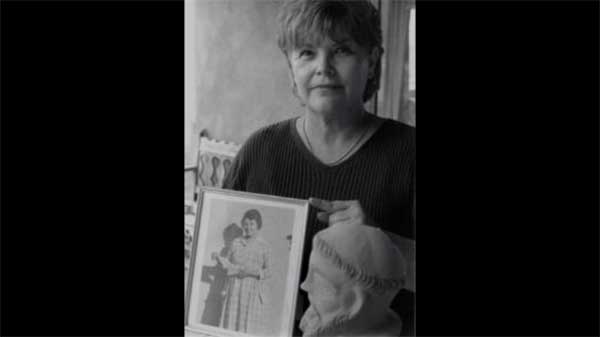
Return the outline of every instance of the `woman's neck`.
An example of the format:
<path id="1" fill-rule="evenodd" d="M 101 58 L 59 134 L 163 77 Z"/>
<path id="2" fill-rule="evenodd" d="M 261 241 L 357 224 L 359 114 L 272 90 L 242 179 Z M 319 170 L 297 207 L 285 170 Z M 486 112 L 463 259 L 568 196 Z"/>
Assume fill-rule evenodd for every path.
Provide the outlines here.
<path id="1" fill-rule="evenodd" d="M 251 236 L 247 235 L 249 236 L 244 236 L 244 237 L 247 242 L 251 242 L 255 241 L 258 235 L 259 234 L 255 234 Z"/>
<path id="2" fill-rule="evenodd" d="M 333 112 L 329 114 L 321 113 L 308 110 L 305 113 L 303 122 L 306 133 L 310 140 L 323 145 L 334 145 L 354 138 L 358 133 L 363 132 L 368 120 L 368 114 L 362 107 L 356 111 L 338 112 Z"/>
<path id="3" fill-rule="evenodd" d="M 320 161 L 326 165 L 334 166 L 344 161 L 352 156 L 371 137 L 383 120 L 366 112 L 361 106 L 359 110 L 349 111 L 345 113 L 333 112 L 327 113 L 312 111 L 307 109 L 302 117 L 296 120 L 296 129 L 302 140 L 309 151 Z"/>

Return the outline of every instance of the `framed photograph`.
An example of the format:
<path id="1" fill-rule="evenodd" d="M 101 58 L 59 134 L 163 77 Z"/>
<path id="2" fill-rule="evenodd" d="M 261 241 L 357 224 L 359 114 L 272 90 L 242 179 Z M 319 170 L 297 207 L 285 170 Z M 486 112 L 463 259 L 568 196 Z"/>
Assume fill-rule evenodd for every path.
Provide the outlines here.
<path id="1" fill-rule="evenodd" d="M 309 206 L 307 200 L 294 199 L 211 188 L 201 188 L 198 201 L 192 251 L 185 300 L 185 328 L 187 336 L 292 336 L 299 283 L 301 261 Z"/>

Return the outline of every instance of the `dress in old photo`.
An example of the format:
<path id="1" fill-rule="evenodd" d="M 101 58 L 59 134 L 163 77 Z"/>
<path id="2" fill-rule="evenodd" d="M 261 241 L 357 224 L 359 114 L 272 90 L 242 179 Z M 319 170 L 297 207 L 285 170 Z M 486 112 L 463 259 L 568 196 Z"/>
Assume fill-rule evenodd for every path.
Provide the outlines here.
<path id="1" fill-rule="evenodd" d="M 265 286 L 265 279 L 270 277 L 270 266 L 271 254 L 269 244 L 263 239 L 259 237 L 249 239 L 240 237 L 234 240 L 229 258 L 232 264 L 239 266 L 243 272 L 229 276 L 221 323 L 221 327 L 232 330 L 254 334 L 266 334 L 265 315 L 269 303 Z"/>

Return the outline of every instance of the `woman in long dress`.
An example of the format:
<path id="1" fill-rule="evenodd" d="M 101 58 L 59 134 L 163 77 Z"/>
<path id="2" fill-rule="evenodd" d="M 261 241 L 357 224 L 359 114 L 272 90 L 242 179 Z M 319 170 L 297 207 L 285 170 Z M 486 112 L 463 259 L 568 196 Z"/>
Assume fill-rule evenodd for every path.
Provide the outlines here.
<path id="1" fill-rule="evenodd" d="M 265 315 L 268 304 L 265 288 L 265 279 L 270 278 L 270 245 L 259 235 L 262 224 L 261 215 L 256 209 L 250 209 L 244 215 L 241 222 L 244 236 L 235 239 L 232 244 L 231 253 L 226 257 L 219 257 L 221 263 L 227 271 L 228 277 L 227 289 L 225 295 L 223 311 L 220 326 L 227 329 L 254 334 L 265 334 L 267 330 L 265 323 Z"/>

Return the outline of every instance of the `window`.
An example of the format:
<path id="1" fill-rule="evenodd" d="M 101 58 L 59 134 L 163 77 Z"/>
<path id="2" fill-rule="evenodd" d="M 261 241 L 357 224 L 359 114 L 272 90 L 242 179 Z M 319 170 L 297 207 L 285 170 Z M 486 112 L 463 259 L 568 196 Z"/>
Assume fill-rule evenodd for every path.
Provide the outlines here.
<path id="1" fill-rule="evenodd" d="M 416 30 L 416 26 L 415 19 L 416 11 L 414 7 L 410 10 L 409 29 L 409 52 L 408 79 L 409 99 L 415 102 L 416 84 Z"/>

